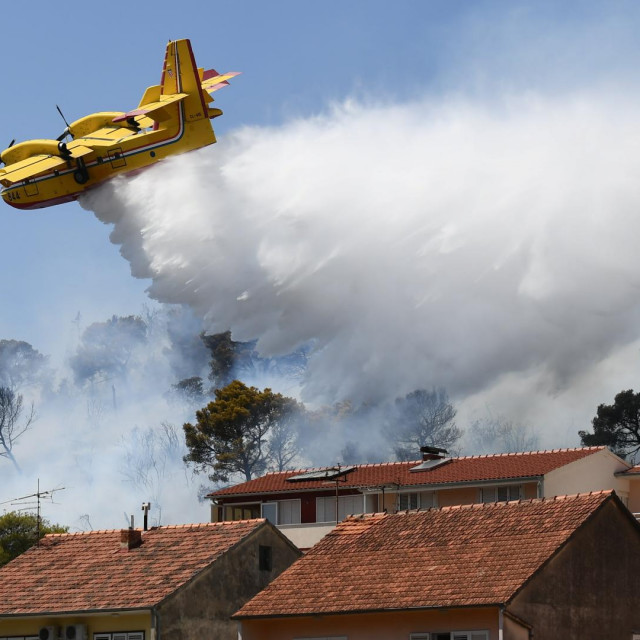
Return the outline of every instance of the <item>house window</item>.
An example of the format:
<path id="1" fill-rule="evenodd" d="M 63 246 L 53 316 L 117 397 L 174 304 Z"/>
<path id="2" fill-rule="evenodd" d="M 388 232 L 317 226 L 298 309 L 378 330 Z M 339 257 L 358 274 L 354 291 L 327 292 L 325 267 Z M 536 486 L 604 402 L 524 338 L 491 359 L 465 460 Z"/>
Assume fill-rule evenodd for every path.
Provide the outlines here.
<path id="1" fill-rule="evenodd" d="M 103 633 L 93 633 L 93 640 L 144 640 L 144 631 L 136 631 L 132 632 L 125 632 Z"/>
<path id="2" fill-rule="evenodd" d="M 435 506 L 434 492 L 430 491 L 425 491 L 419 492 L 398 493 L 398 511 L 421 509 L 428 509 Z"/>
<path id="3" fill-rule="evenodd" d="M 398 498 L 399 510 L 413 510 L 418 509 L 419 504 L 418 493 L 399 493 Z"/>
<path id="4" fill-rule="evenodd" d="M 274 525 L 278 523 L 277 520 L 277 502 L 269 502 L 267 503 L 263 503 L 261 506 L 262 517 L 265 518 Z"/>
<path id="5" fill-rule="evenodd" d="M 256 503 L 257 504 L 224 505 L 224 521 L 234 521 L 251 519 L 260 518 L 260 504 Z"/>
<path id="6" fill-rule="evenodd" d="M 272 547 L 265 545 L 259 545 L 259 570 L 264 571 L 272 571 Z"/>
<path id="7" fill-rule="evenodd" d="M 338 503 L 338 521 L 342 521 L 346 517 L 351 514 L 359 514 L 363 512 L 364 506 L 363 495 L 357 494 L 358 495 L 340 496 Z M 335 497 L 318 497 L 316 500 L 316 522 L 336 522 Z"/>
<path id="8" fill-rule="evenodd" d="M 299 524 L 301 521 L 301 502 L 298 498 L 293 500 L 284 500 L 265 503 L 262 504 L 262 517 L 266 518 L 271 522 L 278 525 L 293 524 Z"/>
<path id="9" fill-rule="evenodd" d="M 481 502 L 486 503 L 514 501 L 521 499 L 522 493 L 522 485 L 501 485 L 503 486 L 484 487 L 480 490 L 481 494 Z"/>
<path id="10" fill-rule="evenodd" d="M 278 502 L 278 524 L 297 524 L 301 522 L 301 502 L 298 498 L 293 500 L 283 500 Z"/>

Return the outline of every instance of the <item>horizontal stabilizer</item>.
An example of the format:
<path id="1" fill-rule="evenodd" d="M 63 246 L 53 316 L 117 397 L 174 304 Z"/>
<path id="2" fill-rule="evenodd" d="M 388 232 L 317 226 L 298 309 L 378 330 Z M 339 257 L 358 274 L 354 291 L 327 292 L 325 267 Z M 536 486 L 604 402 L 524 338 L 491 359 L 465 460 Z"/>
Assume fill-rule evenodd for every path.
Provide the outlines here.
<path id="1" fill-rule="evenodd" d="M 123 114 L 113 119 L 114 123 L 122 122 L 130 118 L 143 115 L 155 121 L 163 121 L 166 117 L 166 112 L 161 112 L 164 108 L 172 104 L 178 103 L 186 98 L 187 94 L 181 93 L 168 96 L 162 96 L 161 100 L 147 104 L 142 107 L 136 109 Z"/>
<path id="2" fill-rule="evenodd" d="M 228 72 L 224 74 L 219 74 L 214 70 L 204 71 L 203 77 L 202 88 L 209 93 L 211 93 L 229 84 L 228 80 L 241 74 L 241 72 Z"/>

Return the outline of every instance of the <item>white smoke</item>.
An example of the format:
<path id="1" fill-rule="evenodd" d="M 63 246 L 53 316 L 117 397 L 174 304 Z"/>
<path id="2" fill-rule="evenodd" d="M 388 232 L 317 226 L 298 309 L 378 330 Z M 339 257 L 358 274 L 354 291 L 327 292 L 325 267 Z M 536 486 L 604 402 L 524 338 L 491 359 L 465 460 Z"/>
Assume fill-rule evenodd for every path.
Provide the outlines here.
<path id="1" fill-rule="evenodd" d="M 557 393 L 640 337 L 640 254 L 636 246 L 640 228 L 640 105 L 629 97 L 602 98 L 585 94 L 555 99 L 532 96 L 511 97 L 487 106 L 457 100 L 378 106 L 348 102 L 319 116 L 272 128 L 246 127 L 212 147 L 168 160 L 133 179 L 119 179 L 85 195 L 81 204 L 114 228 L 111 237 L 131 264 L 133 276 L 153 279 L 148 294 L 159 301 L 190 304 L 213 333 L 231 328 L 234 340 L 256 339 L 262 355 L 285 354 L 304 344 L 314 345 L 301 394 L 306 401 L 367 400 L 396 397 L 419 387 L 444 386 L 454 398 L 477 397 L 483 390 L 511 388 L 504 380 L 535 381 L 536 392 Z"/>

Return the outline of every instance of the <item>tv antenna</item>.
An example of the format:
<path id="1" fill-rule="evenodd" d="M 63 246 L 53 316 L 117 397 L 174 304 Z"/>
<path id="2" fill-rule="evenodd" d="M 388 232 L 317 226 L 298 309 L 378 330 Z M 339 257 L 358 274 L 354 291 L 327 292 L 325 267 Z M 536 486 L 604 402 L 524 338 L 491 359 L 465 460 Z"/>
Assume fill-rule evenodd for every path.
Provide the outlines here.
<path id="1" fill-rule="evenodd" d="M 0 503 L 0 506 L 8 504 L 19 507 L 16 511 L 20 512 L 25 511 L 32 511 L 34 506 L 36 507 L 36 519 L 37 535 L 36 544 L 39 544 L 40 538 L 41 516 L 41 502 L 46 501 L 55 504 L 53 500 L 54 493 L 65 489 L 65 487 L 60 487 L 49 490 L 41 491 L 39 477 L 37 483 L 37 489 L 36 493 L 11 499 Z"/>

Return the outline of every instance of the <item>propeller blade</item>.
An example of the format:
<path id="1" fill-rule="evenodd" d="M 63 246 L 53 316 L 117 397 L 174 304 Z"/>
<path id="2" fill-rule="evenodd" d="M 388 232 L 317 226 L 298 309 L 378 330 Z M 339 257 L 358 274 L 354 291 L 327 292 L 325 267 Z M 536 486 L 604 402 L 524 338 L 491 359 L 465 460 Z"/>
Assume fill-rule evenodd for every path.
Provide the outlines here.
<path id="1" fill-rule="evenodd" d="M 56 138 L 57 141 L 61 141 L 68 136 L 70 136 L 72 140 L 74 137 L 70 130 L 70 126 L 65 117 L 63 113 L 58 105 L 55 106 L 61 116 L 66 126 L 66 127 L 62 134 Z"/>
<path id="2" fill-rule="evenodd" d="M 57 104 L 56 107 L 64 122 L 67 127 L 68 128 L 69 128 L 69 124 L 66 119 L 59 106 Z"/>
<path id="3" fill-rule="evenodd" d="M 11 148 L 15 143 L 16 140 L 14 139 L 13 138 L 7 148 Z"/>

